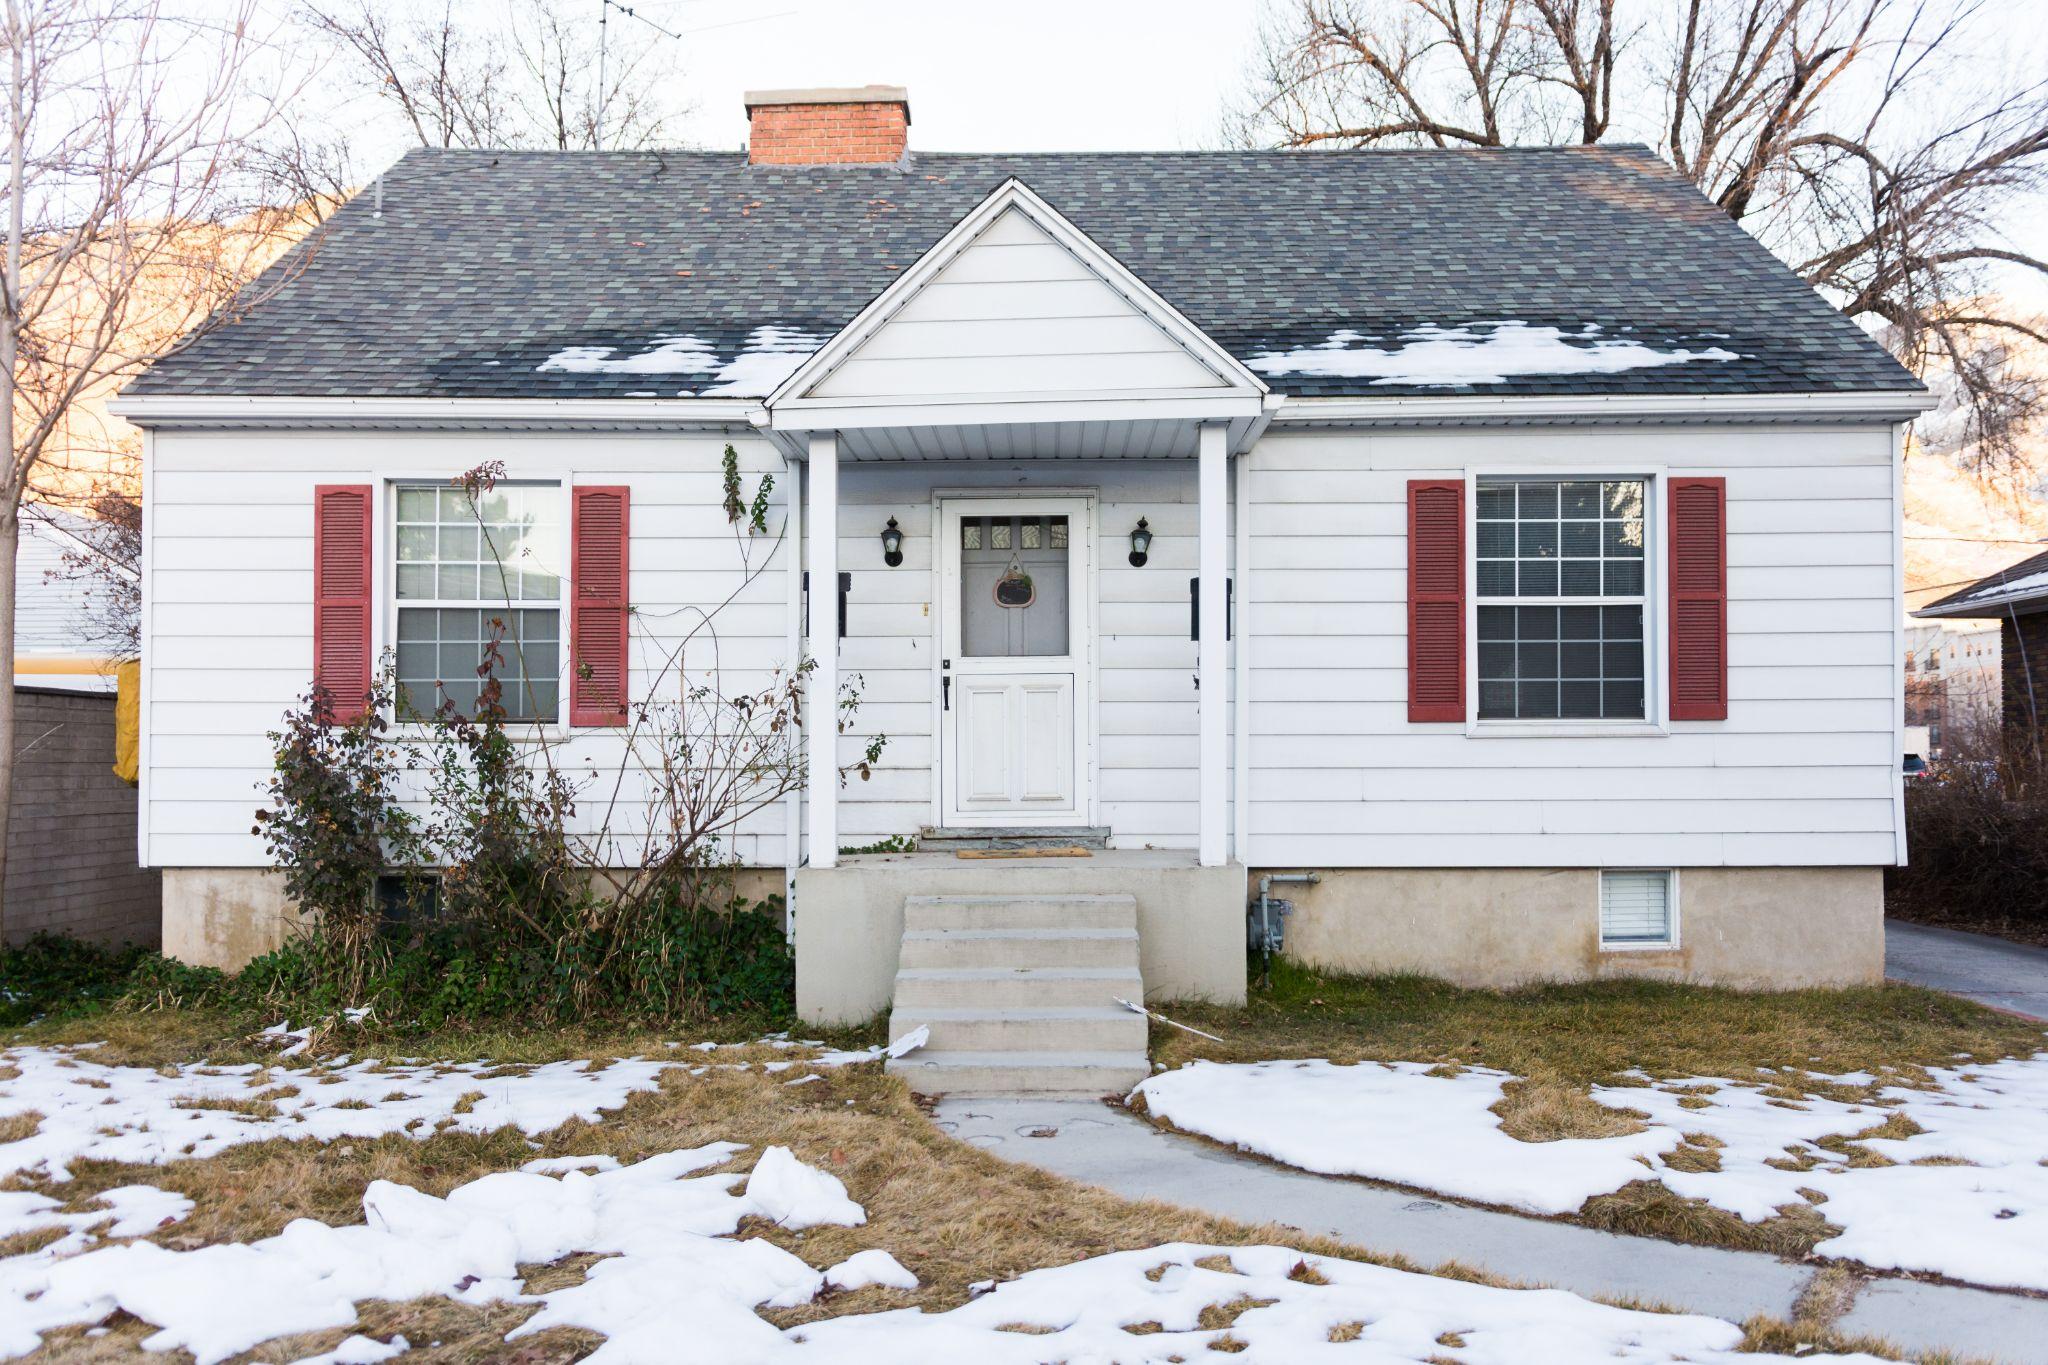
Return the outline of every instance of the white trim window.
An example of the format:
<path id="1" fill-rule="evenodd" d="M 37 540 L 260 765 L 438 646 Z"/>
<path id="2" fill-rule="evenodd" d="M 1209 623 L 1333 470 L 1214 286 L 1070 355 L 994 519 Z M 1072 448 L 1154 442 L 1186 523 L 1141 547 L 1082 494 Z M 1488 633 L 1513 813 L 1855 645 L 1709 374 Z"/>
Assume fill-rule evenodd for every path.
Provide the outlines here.
<path id="1" fill-rule="evenodd" d="M 1482 721 L 1644 721 L 1649 718 L 1647 517 L 1649 484 L 1646 477 L 1481 476 L 1475 483 L 1477 718 Z"/>
<path id="2" fill-rule="evenodd" d="M 500 658 L 492 673 L 500 685 L 500 703 L 508 720 L 557 724 L 561 709 L 562 601 L 566 562 L 560 485 L 501 483 L 472 500 L 462 488 L 443 482 L 400 482 L 394 486 L 393 582 L 399 717 L 429 719 L 445 704 L 464 717 L 476 716 L 484 679 L 480 671 L 489 642 L 496 636 Z"/>
<path id="3" fill-rule="evenodd" d="M 1599 923 L 1602 950 L 1676 947 L 1677 941 L 1677 918 L 1676 873 L 1670 870 L 1604 870 L 1600 872 Z"/>

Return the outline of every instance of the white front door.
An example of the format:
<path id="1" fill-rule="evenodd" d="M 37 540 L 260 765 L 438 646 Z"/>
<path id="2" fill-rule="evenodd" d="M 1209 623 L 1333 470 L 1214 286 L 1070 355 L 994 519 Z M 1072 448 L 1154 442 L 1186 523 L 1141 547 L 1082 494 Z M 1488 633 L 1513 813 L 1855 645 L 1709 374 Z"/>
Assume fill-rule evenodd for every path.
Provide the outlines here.
<path id="1" fill-rule="evenodd" d="M 1031 825 L 1086 824 L 1088 815 L 1086 734 L 1091 640 L 1089 503 L 1083 498 L 980 498 L 943 500 L 940 519 L 941 815 L 945 825 Z"/>

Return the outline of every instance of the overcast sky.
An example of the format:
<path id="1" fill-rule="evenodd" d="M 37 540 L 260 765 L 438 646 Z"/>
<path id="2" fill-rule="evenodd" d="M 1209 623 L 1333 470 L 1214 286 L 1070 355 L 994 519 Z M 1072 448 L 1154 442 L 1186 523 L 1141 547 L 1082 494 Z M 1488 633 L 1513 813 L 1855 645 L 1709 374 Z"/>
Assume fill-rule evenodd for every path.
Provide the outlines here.
<path id="1" fill-rule="evenodd" d="M 688 140 L 710 148 L 739 148 L 747 135 L 741 96 L 747 89 L 879 83 L 906 86 L 911 95 L 914 146 L 933 151 L 1190 149 L 1218 145 L 1224 104 L 1241 88 L 1261 9 L 1255 0 L 1043 0 L 996 4 L 975 0 L 637 0 L 633 8 L 686 35 L 688 75 L 697 110 L 684 129 Z"/>

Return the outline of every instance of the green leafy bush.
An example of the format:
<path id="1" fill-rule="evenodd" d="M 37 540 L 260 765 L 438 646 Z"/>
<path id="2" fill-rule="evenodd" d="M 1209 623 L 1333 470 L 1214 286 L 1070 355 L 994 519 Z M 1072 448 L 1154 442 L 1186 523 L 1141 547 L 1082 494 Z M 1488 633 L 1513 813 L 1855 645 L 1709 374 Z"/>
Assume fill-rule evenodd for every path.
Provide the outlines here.
<path id="1" fill-rule="evenodd" d="M 141 962 L 162 960 L 149 950 L 131 945 L 112 947 L 41 932 L 19 945 L 0 948 L 0 1027 L 15 1027 L 43 1017 L 91 1012 L 121 997 L 130 972 Z"/>

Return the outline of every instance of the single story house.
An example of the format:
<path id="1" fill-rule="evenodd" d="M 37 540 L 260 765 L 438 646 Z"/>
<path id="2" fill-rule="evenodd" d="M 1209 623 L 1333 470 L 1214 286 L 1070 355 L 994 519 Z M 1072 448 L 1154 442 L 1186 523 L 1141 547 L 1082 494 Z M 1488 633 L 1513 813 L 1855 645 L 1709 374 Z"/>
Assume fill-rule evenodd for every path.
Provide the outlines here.
<path id="1" fill-rule="evenodd" d="M 1293 873 L 1283 951 L 1335 971 L 1421 971 L 1472 984 L 1644 974 L 1763 987 L 1879 980 L 1882 868 L 1902 861 L 1900 439 L 1928 398 L 1911 374 L 1642 147 L 1333 153 L 922 154 L 900 88 L 757 92 L 745 153 L 411 152 L 347 208 L 276 296 L 138 379 L 118 409 L 148 430 L 143 858 L 165 870 L 165 943 L 195 960 L 232 962 L 271 942 L 288 913 L 250 825 L 278 716 L 313 676 L 358 697 L 383 650 L 414 695 L 460 701 L 487 614 L 517 615 L 532 663 L 513 691 L 577 769 L 618 766 L 636 703 L 679 686 L 665 661 L 715 611 L 716 675 L 728 690 L 809 659 L 808 787 L 728 845 L 790 904 L 803 1017 L 928 1027 L 928 1088 L 1025 1075 L 1099 1090 L 1143 1067 L 1143 1022 L 1115 999 L 1244 996 L 1247 900 Z M 450 477 L 490 461 L 504 470 L 494 513 L 523 545 L 515 593 L 447 499 Z M 725 447 L 749 501 L 771 475 L 759 533 L 726 512 Z M 867 779 L 838 780 L 878 735 L 887 740 Z M 841 733 L 833 703 L 850 686 L 861 701 Z M 859 852 L 908 835 L 918 852 Z"/>
<path id="2" fill-rule="evenodd" d="M 2048 733 L 2048 550 L 2025 558 L 1912 612 L 1914 618 L 1929 620 L 1994 620 L 1999 623 L 1998 653 L 2001 691 L 1997 700 L 2004 733 L 2038 744 Z"/>

